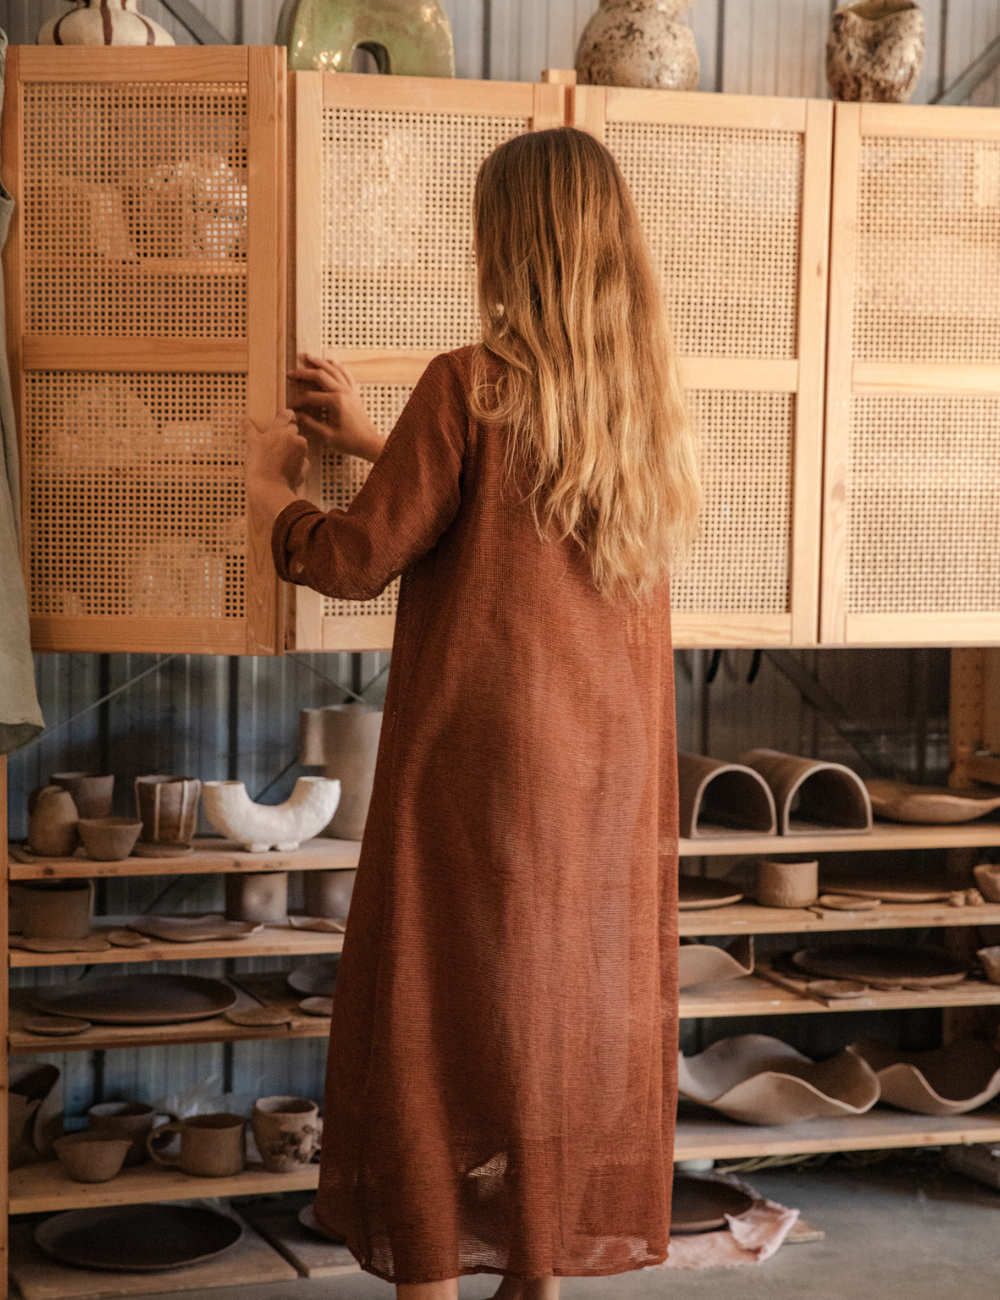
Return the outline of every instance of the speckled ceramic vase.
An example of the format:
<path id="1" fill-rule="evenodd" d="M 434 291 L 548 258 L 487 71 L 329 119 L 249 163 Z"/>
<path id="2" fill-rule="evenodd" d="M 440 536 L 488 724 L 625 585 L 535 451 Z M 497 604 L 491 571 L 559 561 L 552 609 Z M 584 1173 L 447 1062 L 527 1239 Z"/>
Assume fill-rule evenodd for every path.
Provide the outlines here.
<path id="1" fill-rule="evenodd" d="M 906 103 L 911 98 L 921 74 L 925 45 L 925 28 L 923 14 L 914 0 L 864 0 L 839 8 L 834 12 L 827 44 L 827 78 L 836 99 L 843 101 Z"/>
<path id="2" fill-rule="evenodd" d="M 278 22 L 276 44 L 287 46 L 290 69 L 332 72 L 351 72 L 354 52 L 360 49 L 372 55 L 379 72 L 397 75 L 455 77 L 453 38 L 449 22 L 441 0 L 285 0 Z"/>
<path id="3" fill-rule="evenodd" d="M 696 90 L 699 81 L 700 63 L 693 32 L 678 18 L 690 5 L 689 0 L 600 0 L 600 6 L 583 31 L 578 47 L 575 65 L 580 84 L 608 85 L 688 91 Z"/>
<path id="4" fill-rule="evenodd" d="M 76 0 L 77 9 L 46 22 L 40 30 L 37 39 L 37 44 L 62 45 L 171 46 L 175 44 L 173 37 L 162 26 L 137 12 L 137 0 Z"/>

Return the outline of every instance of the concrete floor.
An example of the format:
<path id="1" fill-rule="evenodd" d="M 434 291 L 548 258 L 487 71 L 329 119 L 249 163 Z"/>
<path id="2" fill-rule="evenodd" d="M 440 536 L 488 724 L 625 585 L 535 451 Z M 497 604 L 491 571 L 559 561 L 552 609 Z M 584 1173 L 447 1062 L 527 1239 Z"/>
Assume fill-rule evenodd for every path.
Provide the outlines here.
<path id="1" fill-rule="evenodd" d="M 563 1300 L 823 1300 L 997 1300 L 1000 1295 L 1000 1194 L 938 1168 L 926 1155 L 918 1164 L 906 1157 L 858 1169 L 840 1163 L 809 1171 L 781 1170 L 743 1176 L 761 1193 L 800 1210 L 811 1225 L 826 1231 L 825 1241 L 785 1247 L 764 1265 L 700 1272 L 679 1272 L 651 1269 L 610 1278 L 564 1280 Z M 331 1279 L 184 1293 L 186 1300 L 280 1300 L 391 1300 L 393 1289 L 366 1274 Z M 461 1283 L 460 1300 L 483 1300 L 496 1290 L 496 1278 L 472 1277 Z"/>

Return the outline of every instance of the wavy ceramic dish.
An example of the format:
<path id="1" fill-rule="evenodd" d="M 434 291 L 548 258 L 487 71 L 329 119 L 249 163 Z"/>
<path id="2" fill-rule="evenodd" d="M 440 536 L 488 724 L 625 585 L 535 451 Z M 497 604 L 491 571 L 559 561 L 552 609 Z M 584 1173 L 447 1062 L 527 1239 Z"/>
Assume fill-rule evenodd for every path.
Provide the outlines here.
<path id="1" fill-rule="evenodd" d="M 754 967 L 754 947 L 752 935 L 738 937 L 728 949 L 700 943 L 681 943 L 679 950 L 678 967 L 679 987 L 684 988 L 705 983 L 712 983 L 737 979 L 752 975 Z"/>
<path id="2" fill-rule="evenodd" d="M 849 1050 L 867 1062 L 876 1073 L 881 1087 L 882 1101 L 903 1110 L 925 1115 L 961 1115 L 981 1107 L 1000 1094 L 1000 1053 L 988 1043 L 978 1040 L 957 1040 L 938 1049 L 916 1053 L 899 1052 L 874 1039 L 864 1039 L 850 1045 Z"/>
<path id="3" fill-rule="evenodd" d="M 971 787 L 959 790 L 878 779 L 865 781 L 875 815 L 888 820 L 910 824 L 958 824 L 981 818 L 1000 807 L 1000 796 L 993 787 Z"/>

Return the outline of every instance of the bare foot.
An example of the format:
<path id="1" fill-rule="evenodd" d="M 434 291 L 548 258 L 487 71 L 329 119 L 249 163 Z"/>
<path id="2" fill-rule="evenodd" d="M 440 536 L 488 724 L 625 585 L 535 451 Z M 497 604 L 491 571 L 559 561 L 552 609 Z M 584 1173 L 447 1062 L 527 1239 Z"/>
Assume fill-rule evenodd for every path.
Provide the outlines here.
<path id="1" fill-rule="evenodd" d="M 560 1278 L 551 1276 L 529 1279 L 504 1277 L 493 1300 L 559 1300 L 560 1286 Z"/>

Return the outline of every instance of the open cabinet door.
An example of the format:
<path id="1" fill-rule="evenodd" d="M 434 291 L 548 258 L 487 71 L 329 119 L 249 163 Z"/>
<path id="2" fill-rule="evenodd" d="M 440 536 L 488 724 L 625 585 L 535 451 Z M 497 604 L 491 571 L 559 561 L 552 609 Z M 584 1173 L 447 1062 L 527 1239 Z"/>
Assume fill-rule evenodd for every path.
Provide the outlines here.
<path id="1" fill-rule="evenodd" d="M 1000 641 L 1000 453 L 1000 110 L 840 103 L 836 117 L 823 566 L 822 640 L 833 645 L 980 644 Z"/>
<path id="2" fill-rule="evenodd" d="M 701 442 L 704 500 L 702 539 L 673 584 L 673 634 L 678 646 L 815 645 L 818 629 L 819 527 L 832 106 L 825 102 L 581 86 L 573 92 L 575 123 L 605 140 L 633 193 L 662 284 Z"/>
<path id="3" fill-rule="evenodd" d="M 388 434 L 428 362 L 437 354 L 474 342 L 480 334 L 476 301 L 471 218 L 473 186 L 480 163 L 498 145 L 520 133 L 564 124 L 567 91 L 560 85 L 297 72 L 293 74 L 295 157 L 295 350 L 336 357 L 352 370 L 374 423 Z M 294 647 L 299 650 L 353 651 L 390 649 L 395 619 L 398 581 L 372 602 L 341 601 L 295 587 Z M 324 509 L 347 506 L 366 478 L 368 464 L 332 453 L 316 465 L 306 495 Z"/>

